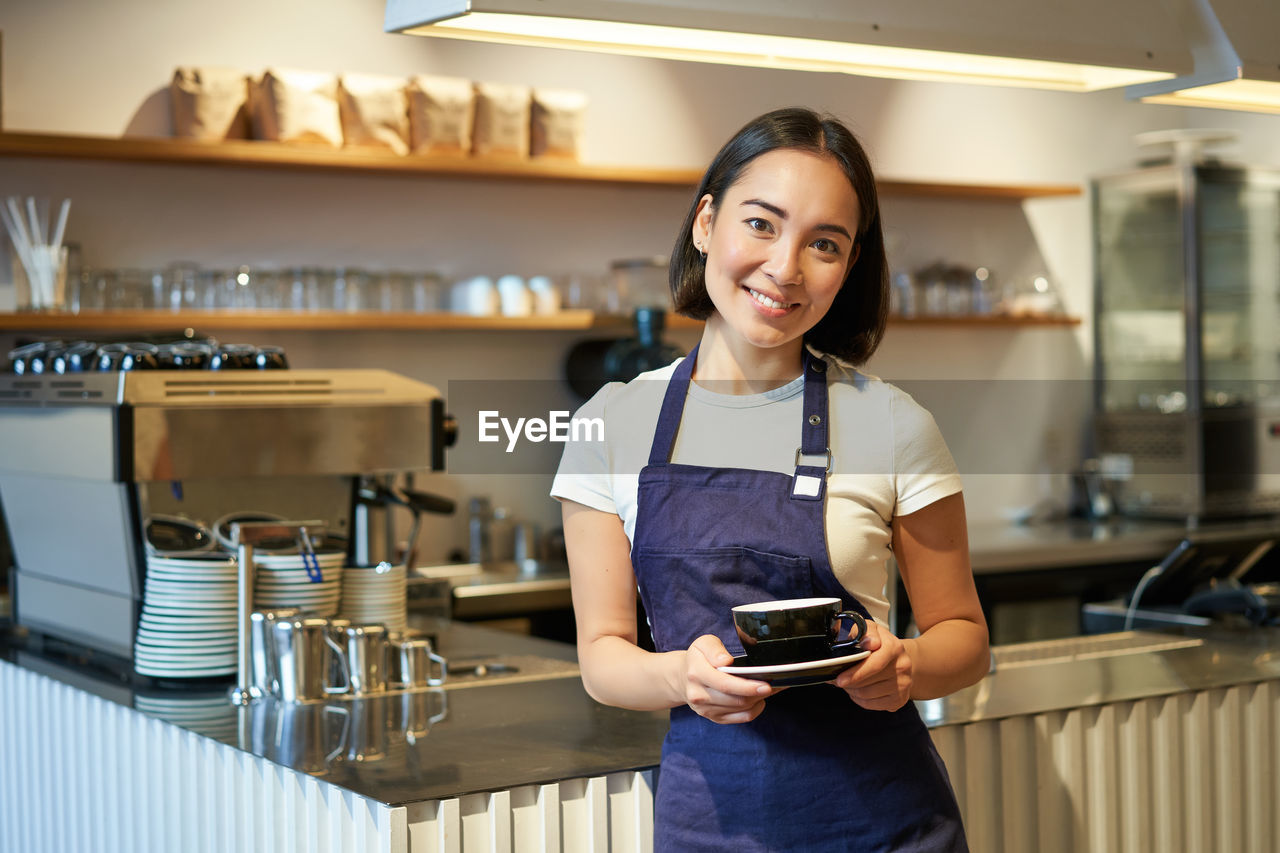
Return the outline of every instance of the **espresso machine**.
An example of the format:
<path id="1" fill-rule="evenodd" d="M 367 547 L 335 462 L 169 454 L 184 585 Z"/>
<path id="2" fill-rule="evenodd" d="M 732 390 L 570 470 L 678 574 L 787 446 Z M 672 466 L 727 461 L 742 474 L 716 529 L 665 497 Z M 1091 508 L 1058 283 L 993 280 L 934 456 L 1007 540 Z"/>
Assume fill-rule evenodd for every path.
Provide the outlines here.
<path id="1" fill-rule="evenodd" d="M 370 482 L 387 482 L 401 474 L 444 470 L 444 450 L 457 431 L 436 388 L 387 371 L 353 370 L 208 371 L 150 370 L 0 376 L 0 499 L 13 550 L 13 621 L 36 634 L 130 665 L 147 571 L 146 530 L 151 518 L 217 519 L 243 512 L 322 521 L 332 543 L 366 543 L 379 535 L 368 528 L 367 495 Z"/>

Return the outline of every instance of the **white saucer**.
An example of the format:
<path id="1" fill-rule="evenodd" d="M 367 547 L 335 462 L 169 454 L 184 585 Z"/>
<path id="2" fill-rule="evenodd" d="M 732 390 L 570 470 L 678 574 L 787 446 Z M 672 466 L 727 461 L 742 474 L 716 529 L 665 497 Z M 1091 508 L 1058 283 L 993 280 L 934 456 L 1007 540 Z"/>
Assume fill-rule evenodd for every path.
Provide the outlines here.
<path id="1" fill-rule="evenodd" d="M 167 666 L 140 661 L 136 661 L 134 668 L 139 674 L 163 678 L 193 678 L 229 675 L 236 672 L 236 664 L 204 667 L 196 667 L 185 665 Z"/>
<path id="2" fill-rule="evenodd" d="M 315 595 L 325 595 L 340 596 L 341 589 L 338 585 L 320 584 L 304 584 L 259 584 L 255 586 L 255 593 L 305 593 Z"/>
<path id="3" fill-rule="evenodd" d="M 209 572 L 213 573 L 235 569 L 235 562 L 225 555 L 211 555 L 208 559 L 167 558 L 152 555 L 148 557 L 147 562 L 149 568 L 166 569 L 191 573 Z"/>
<path id="4" fill-rule="evenodd" d="M 735 658 L 735 665 L 717 667 L 720 671 L 746 678 L 761 680 L 780 686 L 798 686 L 804 684 L 821 683 L 832 679 L 852 664 L 869 656 L 870 652 L 865 650 L 853 654 L 803 662 L 763 666 L 738 665 L 737 661 L 745 661 L 745 657 Z"/>
<path id="5" fill-rule="evenodd" d="M 188 630 L 235 630 L 236 623 L 234 610 L 230 615 L 221 617 L 198 617 L 152 613 L 145 611 L 140 618 L 140 625 L 163 630 L 170 628 L 184 628 Z"/>

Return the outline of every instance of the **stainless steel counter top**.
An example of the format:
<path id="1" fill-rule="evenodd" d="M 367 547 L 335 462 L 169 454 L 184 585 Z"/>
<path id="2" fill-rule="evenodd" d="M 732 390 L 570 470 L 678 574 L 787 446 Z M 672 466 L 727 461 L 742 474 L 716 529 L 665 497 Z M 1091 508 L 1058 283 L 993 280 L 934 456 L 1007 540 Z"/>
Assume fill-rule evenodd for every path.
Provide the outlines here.
<path id="1" fill-rule="evenodd" d="M 1079 519 L 1066 519 L 1057 521 L 1023 525 L 1000 522 L 970 522 L 968 530 L 972 565 L 976 575 L 1011 571 L 1053 569 L 1075 566 L 1149 561 L 1153 564 L 1165 556 L 1191 530 L 1185 522 L 1130 519 L 1118 519 L 1097 523 Z M 1237 533 L 1244 534 L 1273 532 L 1280 537 L 1280 519 L 1264 518 L 1255 520 L 1207 522 L 1196 528 L 1197 532 Z"/>
<path id="2" fill-rule="evenodd" d="M 976 685 L 941 699 L 918 702 L 922 715 L 930 726 L 950 725 L 1112 703 L 1280 679 L 1280 629 L 1187 629 L 1177 632 L 1126 632 L 994 647 L 994 672 Z"/>
<path id="3" fill-rule="evenodd" d="M 459 619 L 496 618 L 547 610 L 568 609 L 571 605 L 569 570 L 566 563 L 528 560 L 521 563 L 511 562 L 447 564 L 416 568 L 410 583 L 411 587 L 417 582 L 446 582 L 451 586 L 452 616 Z"/>

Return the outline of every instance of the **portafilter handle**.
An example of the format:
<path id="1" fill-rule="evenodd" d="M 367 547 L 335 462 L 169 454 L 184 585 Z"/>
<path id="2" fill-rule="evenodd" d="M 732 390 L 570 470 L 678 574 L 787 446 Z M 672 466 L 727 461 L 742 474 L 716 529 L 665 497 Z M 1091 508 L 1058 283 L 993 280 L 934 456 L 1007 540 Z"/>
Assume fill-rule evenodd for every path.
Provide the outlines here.
<path id="1" fill-rule="evenodd" d="M 251 616 L 254 606 L 254 546 L 265 541 L 293 535 L 305 542 L 309 539 L 323 540 L 327 523 L 317 520 L 303 521 L 257 522 L 233 523 L 231 529 L 231 539 L 238 547 L 237 596 L 237 680 L 229 695 L 233 704 L 244 705 L 257 698 L 253 683 L 250 641 L 251 633 Z"/>
<path id="2" fill-rule="evenodd" d="M 412 512 L 412 522 L 405 561 L 406 572 L 412 573 L 416 566 L 417 556 L 417 543 L 424 513 L 443 514 L 452 514 L 455 510 L 455 503 L 451 499 L 435 494 L 402 488 L 401 492 L 404 497 L 403 504 Z"/>

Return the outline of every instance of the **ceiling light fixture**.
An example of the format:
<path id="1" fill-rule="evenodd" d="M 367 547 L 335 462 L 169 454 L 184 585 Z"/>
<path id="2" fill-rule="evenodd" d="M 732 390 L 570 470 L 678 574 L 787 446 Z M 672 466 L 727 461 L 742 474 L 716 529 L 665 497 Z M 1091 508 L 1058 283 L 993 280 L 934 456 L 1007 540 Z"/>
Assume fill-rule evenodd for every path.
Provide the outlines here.
<path id="1" fill-rule="evenodd" d="M 861 0 L 857 4 L 835 0 L 687 0 L 431 0 L 387 0 L 385 30 L 409 34 L 783 69 L 848 73 L 866 76 L 1078 91 L 1091 91 L 1169 79 L 1192 68 L 1191 56 L 1161 15 L 1140 14 L 1158 7 L 1160 0 L 1076 0 L 1071 4 L 1034 4 L 1019 0 L 984 0 L 960 4 L 950 0 Z"/>
<path id="2" fill-rule="evenodd" d="M 1194 67 L 1191 74 L 1162 81 L 1128 86 L 1125 97 L 1150 103 L 1280 113 L 1280 4 L 1270 0 L 1183 0 L 1166 0 L 1169 11 L 1178 22 L 1190 46 Z"/>

